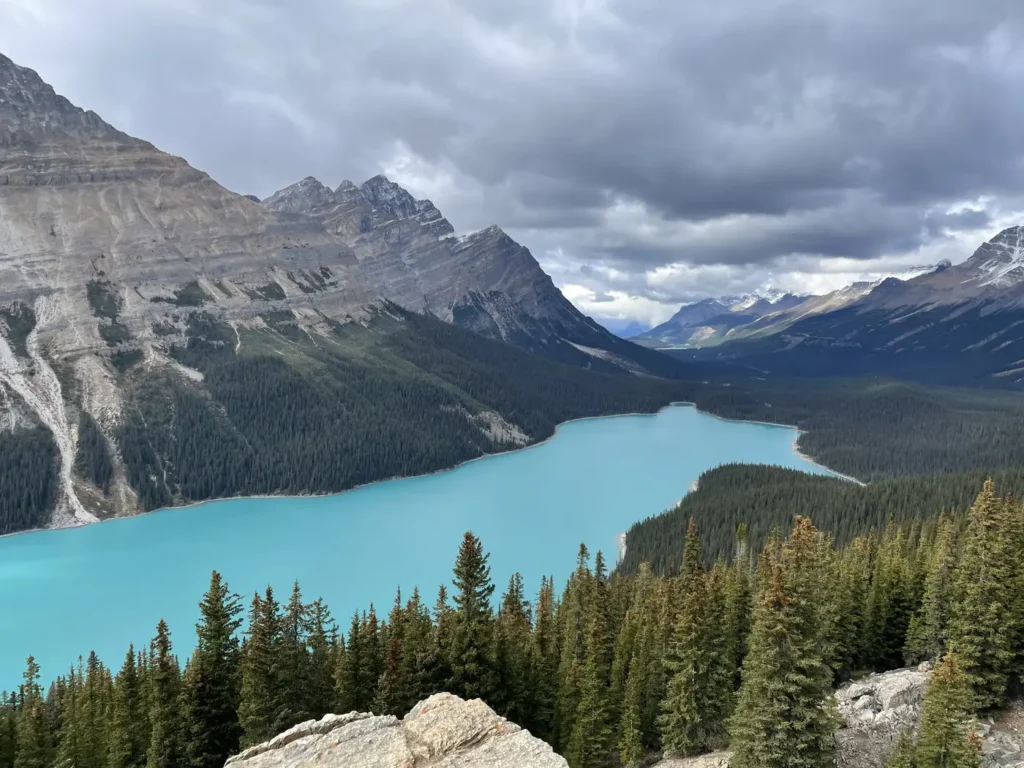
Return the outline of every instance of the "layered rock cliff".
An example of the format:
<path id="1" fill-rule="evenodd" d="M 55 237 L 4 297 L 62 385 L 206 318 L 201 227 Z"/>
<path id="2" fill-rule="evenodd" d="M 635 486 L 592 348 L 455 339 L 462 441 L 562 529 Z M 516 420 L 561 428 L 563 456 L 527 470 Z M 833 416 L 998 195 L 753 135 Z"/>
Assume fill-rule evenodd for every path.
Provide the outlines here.
<path id="1" fill-rule="evenodd" d="M 421 702 L 400 721 L 392 716 L 376 716 L 360 713 L 333 715 L 298 725 L 267 743 L 256 746 L 227 761 L 231 768 L 403 768 L 564 768 L 569 764 L 546 744 L 519 727 L 498 716 L 480 700 L 467 701 L 443 692 Z"/>
<path id="2" fill-rule="evenodd" d="M 124 133 L 58 95 L 36 73 L 0 55 L 0 446 L 8 454 L 0 465 L 0 533 L 45 524 L 76 523 L 235 492 L 324 492 L 399 474 L 437 469 L 449 463 L 530 440 L 533 436 L 503 418 L 498 402 L 460 389 L 475 361 L 466 344 L 419 324 L 416 331 L 400 328 L 411 311 L 581 367 L 616 372 L 672 374 L 679 364 L 614 337 L 574 309 L 526 250 L 495 227 L 460 238 L 430 201 L 420 201 L 382 176 L 330 190 L 309 178 L 263 202 L 232 192 L 186 162 Z M 290 408 L 327 407 L 337 428 L 351 428 L 373 408 L 339 401 L 339 387 L 348 394 L 355 385 L 400 400 L 425 431 L 448 425 L 452 441 L 400 455 L 364 447 L 383 434 L 367 434 L 357 441 L 364 455 L 339 475 L 331 466 L 280 484 L 254 465 L 292 458 L 270 455 L 291 438 L 282 426 L 280 444 L 272 450 L 245 409 L 265 395 L 279 408 L 285 393 L 301 401 Z M 198 447 L 235 466 L 184 474 Z M 294 378 L 276 394 L 261 377 L 277 381 L 284 363 Z M 259 377 L 249 364 L 232 365 L 249 354 L 261 357 Z M 377 419 L 400 418 L 395 407 L 378 404 Z M 436 342 L 453 344 L 443 354 L 429 347 Z M 218 376 L 219 395 L 207 378 Z M 397 332 L 403 344 L 384 339 Z"/>

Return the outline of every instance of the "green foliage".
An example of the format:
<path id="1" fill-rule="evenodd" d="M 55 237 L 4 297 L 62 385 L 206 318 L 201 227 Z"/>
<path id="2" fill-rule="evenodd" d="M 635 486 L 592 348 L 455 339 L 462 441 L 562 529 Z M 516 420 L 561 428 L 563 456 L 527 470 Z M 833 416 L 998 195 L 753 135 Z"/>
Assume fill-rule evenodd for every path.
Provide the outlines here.
<path id="1" fill-rule="evenodd" d="M 77 451 L 75 461 L 75 470 L 92 482 L 106 494 L 109 493 L 110 484 L 114 474 L 114 467 L 106 439 L 93 419 L 84 409 L 80 414 Z"/>
<path id="2" fill-rule="evenodd" d="M 1020 540 L 1014 522 L 1019 513 L 1013 500 L 996 497 L 992 481 L 987 481 L 971 509 L 961 556 L 954 576 L 949 625 L 947 631 L 949 650 L 955 654 L 975 697 L 975 709 L 989 709 L 1003 704 L 1015 657 L 1014 644 L 1021 619 L 1017 612 L 1019 590 Z"/>
<path id="3" fill-rule="evenodd" d="M 833 765 L 833 730 L 837 719 L 830 702 L 833 671 L 829 664 L 826 623 L 823 619 L 828 581 L 817 533 L 807 518 L 799 518 L 791 538 L 778 554 L 767 548 L 762 558 L 763 574 L 761 593 L 755 611 L 749 651 L 743 665 L 741 690 L 731 728 L 734 768 L 825 768 Z"/>
<path id="4" fill-rule="evenodd" d="M 0 432 L 0 535 L 46 525 L 49 521 L 50 512 L 55 502 L 58 485 L 57 465 L 59 454 L 51 433 L 43 426 L 15 432 Z"/>
<path id="5" fill-rule="evenodd" d="M 238 596 L 230 593 L 220 574 L 214 571 L 208 591 L 200 604 L 201 619 L 197 626 L 197 646 L 187 666 L 182 694 L 185 755 L 191 768 L 221 768 L 228 757 L 237 752 L 241 733 L 238 717 L 240 690 L 240 651 L 236 633 L 241 623 L 239 616 L 241 612 Z"/>
<path id="6" fill-rule="evenodd" d="M 968 678 L 960 668 L 955 654 L 948 654 L 934 670 L 924 699 L 920 729 L 914 752 L 913 768 L 977 768 L 980 764 L 980 745 L 971 728 L 972 693 Z"/>
<path id="7" fill-rule="evenodd" d="M 881 530 L 891 520 L 898 524 L 935 516 L 944 511 L 960 513 L 968 509 L 987 475 L 976 472 L 885 480 L 862 486 L 835 478 L 771 466 L 730 464 L 707 471 L 700 478 L 697 491 L 687 494 L 675 508 L 635 524 L 627 533 L 625 556 L 618 573 L 634 574 L 640 562 L 649 561 L 656 574 L 678 570 L 689 518 L 694 518 L 700 531 L 706 566 L 720 557 L 732 558 L 737 551 L 737 529 L 745 525 L 745 546 L 757 552 L 774 529 L 789 530 L 798 516 L 810 516 L 842 545 L 871 530 Z M 991 474 L 996 484 L 1006 492 L 1024 496 L 1024 469 L 1010 469 Z"/>
<path id="8" fill-rule="evenodd" d="M 496 661 L 494 656 L 491 599 L 494 589 L 490 576 L 489 556 L 483 552 L 482 542 L 468 531 L 464 537 L 454 569 L 453 598 L 455 609 L 449 659 L 451 674 L 449 691 L 466 698 L 491 698 L 498 686 Z"/>
<path id="9" fill-rule="evenodd" d="M 166 623 L 162 619 L 157 625 L 157 634 L 151 645 L 152 667 L 149 678 L 150 743 L 147 751 L 147 768 L 180 768 L 184 760 L 181 729 L 182 725 L 179 697 L 181 678 L 176 657 L 172 655 L 170 632 Z"/>

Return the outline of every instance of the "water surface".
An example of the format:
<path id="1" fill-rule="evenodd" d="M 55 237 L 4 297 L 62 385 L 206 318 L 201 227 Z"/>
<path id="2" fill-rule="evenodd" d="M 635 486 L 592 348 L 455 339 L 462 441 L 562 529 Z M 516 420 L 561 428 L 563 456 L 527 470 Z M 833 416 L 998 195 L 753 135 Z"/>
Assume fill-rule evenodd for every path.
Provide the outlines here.
<path id="1" fill-rule="evenodd" d="M 528 449 L 475 461 L 453 470 L 428 476 L 383 482 L 332 497 L 225 500 L 74 529 L 37 532 L 0 539 L 0 690 L 16 686 L 28 654 L 35 654 L 47 679 L 67 669 L 79 655 L 95 650 L 109 667 L 119 668 L 129 642 L 147 643 L 159 618 L 167 619 L 177 651 L 183 656 L 192 648 L 199 603 L 213 569 L 219 570 L 247 604 L 253 592 L 272 584 L 283 600 L 296 578 L 308 599 L 322 595 L 344 628 L 352 612 L 374 603 L 386 614 L 398 585 L 406 596 L 416 584 L 431 605 L 441 582 L 450 585 L 451 569 L 463 532 L 472 528 L 491 555 L 492 574 L 500 592 L 514 571 L 522 572 L 532 595 L 542 575 L 553 574 L 560 585 L 572 569 L 580 541 L 615 560 L 617 535 L 637 520 L 672 506 L 703 471 L 726 462 L 770 463 L 817 472 L 826 471 L 798 457 L 792 448 L 797 433 L 790 428 L 720 420 L 688 406 L 676 406 L 650 416 L 618 416 L 563 424 L 551 441 Z"/>

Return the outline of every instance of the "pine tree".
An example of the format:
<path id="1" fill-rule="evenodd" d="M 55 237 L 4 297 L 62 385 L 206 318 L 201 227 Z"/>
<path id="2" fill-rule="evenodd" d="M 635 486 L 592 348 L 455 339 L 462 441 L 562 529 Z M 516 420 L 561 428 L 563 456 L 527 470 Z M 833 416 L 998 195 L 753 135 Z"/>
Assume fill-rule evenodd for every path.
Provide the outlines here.
<path id="1" fill-rule="evenodd" d="M 920 729 L 915 750 L 914 768 L 977 768 L 981 764 L 977 740 L 971 728 L 972 691 L 955 655 L 949 653 L 934 670 L 923 703 Z"/>
<path id="2" fill-rule="evenodd" d="M 21 693 L 21 703 L 17 731 L 17 752 L 14 764 L 16 768 L 46 768 L 49 764 L 51 751 L 48 739 L 42 694 L 39 684 L 40 669 L 34 657 L 28 656 Z"/>
<path id="3" fill-rule="evenodd" d="M 731 722 L 733 768 L 831 768 L 833 758 L 833 729 L 836 717 L 831 691 L 832 670 L 823 660 L 825 642 L 818 619 L 825 586 L 816 531 L 806 518 L 798 518 L 792 536 L 777 556 L 770 541 L 760 563 L 761 596 L 756 608 L 737 708 Z"/>
<path id="4" fill-rule="evenodd" d="M 384 645 L 384 664 L 377 691 L 374 712 L 403 716 L 405 703 L 408 699 L 407 686 L 405 675 L 407 667 L 404 660 L 406 617 L 399 588 L 387 623 L 387 635 Z"/>
<path id="5" fill-rule="evenodd" d="M 497 683 L 494 666 L 492 640 L 492 612 L 490 600 L 495 588 L 490 579 L 489 556 L 484 553 L 480 540 L 468 531 L 464 537 L 454 569 L 454 595 L 455 611 L 450 655 L 451 675 L 451 692 L 466 698 L 481 698 L 487 701 L 493 695 Z"/>
<path id="6" fill-rule="evenodd" d="M 280 709 L 277 661 L 280 644 L 280 618 L 278 605 L 274 597 L 272 588 L 268 587 L 264 598 L 254 595 L 249 614 L 248 635 L 240 663 L 241 675 L 241 686 L 238 710 L 239 723 L 242 730 L 241 747 L 258 744 L 276 735 L 275 726 Z"/>
<path id="7" fill-rule="evenodd" d="M 703 750 L 708 742 L 707 725 L 710 663 L 707 627 L 707 610 L 708 598 L 695 521 L 691 518 L 687 535 L 680 584 L 683 596 L 682 609 L 677 619 L 664 664 L 669 676 L 666 699 L 662 702 L 662 714 L 659 721 L 664 749 L 669 754 L 685 756 Z"/>
<path id="8" fill-rule="evenodd" d="M 495 626 L 495 662 L 497 669 L 497 685 L 494 696 L 494 707 L 499 714 L 518 724 L 525 724 L 534 708 L 530 670 L 531 638 L 531 625 L 530 606 L 525 597 L 522 575 L 516 573 L 510 579 L 507 591 L 504 593 Z"/>
<path id="9" fill-rule="evenodd" d="M 404 614 L 404 632 L 402 657 L 403 697 L 398 703 L 399 712 L 406 713 L 419 701 L 433 693 L 432 684 L 434 672 L 432 667 L 434 636 L 434 629 L 428 609 L 422 602 L 418 589 L 414 588 L 412 597 L 407 601 Z"/>
<path id="10" fill-rule="evenodd" d="M 241 624 L 239 598 L 231 592 L 219 573 L 214 571 L 211 576 L 210 586 L 200 605 L 201 620 L 196 624 L 197 646 L 187 668 L 182 691 L 182 708 L 185 752 L 191 768 L 221 768 L 229 756 L 238 752 L 241 734 L 238 714 L 241 680 L 239 645 L 237 631 Z"/>
<path id="11" fill-rule="evenodd" d="M 430 687 L 430 692 L 445 691 L 452 674 L 450 660 L 455 618 L 453 609 L 449 603 L 447 590 L 444 585 L 440 585 L 433 609 L 434 630 L 430 656 L 426 665 L 429 671 Z"/>
<path id="12" fill-rule="evenodd" d="M 944 515 L 939 519 L 936 539 L 931 549 L 931 554 L 925 575 L 923 602 L 911 621 L 907 640 L 908 654 L 912 663 L 928 659 L 939 659 L 945 651 L 945 631 L 948 618 L 951 584 L 956 562 L 956 554 L 953 540 L 955 529 L 953 520 Z"/>
<path id="13" fill-rule="evenodd" d="M 108 763 L 110 768 L 142 768 L 146 762 L 146 752 L 148 739 L 144 723 L 147 717 L 142 685 L 138 673 L 134 647 L 130 646 L 121 670 L 116 677 L 111 722 L 109 759 Z"/>
<path id="14" fill-rule="evenodd" d="M 592 585 L 593 576 L 589 569 L 589 552 L 584 544 L 580 544 L 576 569 L 566 585 L 556 616 L 558 643 L 560 654 L 557 678 L 558 684 L 556 698 L 554 729 L 559 751 L 565 752 L 574 727 L 580 698 L 580 678 L 586 644 L 586 633 L 589 623 L 588 598 Z"/>
<path id="15" fill-rule="evenodd" d="M 599 613 L 592 617 L 587 637 L 585 658 L 581 669 L 580 682 L 581 688 L 577 711 L 565 756 L 572 768 L 587 768 L 596 764 L 607 755 L 612 735 L 608 717 L 607 692 L 607 671 L 605 626 Z"/>
<path id="16" fill-rule="evenodd" d="M 915 752 L 913 738 L 909 730 L 904 730 L 901 734 L 894 752 L 886 763 L 884 768 L 916 768 L 915 759 Z"/>
<path id="17" fill-rule="evenodd" d="M 276 734 L 311 718 L 309 699 L 310 687 L 307 637 L 308 625 L 307 608 L 303 602 L 300 586 L 296 581 L 279 623 L 280 635 L 276 659 L 279 683 L 277 711 L 274 720 L 273 729 Z"/>
<path id="18" fill-rule="evenodd" d="M 549 743 L 556 742 L 554 730 L 559 658 L 555 612 L 553 578 L 544 577 L 538 594 L 530 652 L 530 676 L 533 682 L 534 707 L 527 720 L 529 730 L 536 735 Z"/>
<path id="19" fill-rule="evenodd" d="M 172 654 L 170 632 L 165 621 L 161 620 L 157 627 L 157 634 L 151 645 L 153 664 L 150 676 L 150 720 L 151 726 L 150 741 L 147 753 L 147 768 L 180 768 L 184 758 L 181 740 L 181 718 L 179 706 L 180 673 L 176 658 Z"/>
<path id="20" fill-rule="evenodd" d="M 876 557 L 869 598 L 870 623 L 868 629 L 870 647 L 872 651 L 872 664 L 876 669 L 883 670 L 895 668 L 903 663 L 905 642 L 913 608 L 905 537 L 902 530 L 898 530 L 890 519 Z"/>
<path id="21" fill-rule="evenodd" d="M 975 696 L 975 708 L 981 710 L 999 706 L 1004 699 L 1015 657 L 1013 645 L 1020 619 L 1015 613 L 1017 606 L 1018 563 L 1014 559 L 1016 551 L 1010 505 L 996 496 L 989 479 L 971 509 L 961 557 L 955 573 L 947 636 L 948 649 L 955 654 Z"/>
<path id="22" fill-rule="evenodd" d="M 328 609 L 321 599 L 317 599 L 311 605 L 309 611 L 309 655 L 308 698 L 311 718 L 318 719 L 326 714 L 334 711 L 335 697 L 332 656 L 334 652 L 333 647 L 336 641 L 336 627 Z"/>

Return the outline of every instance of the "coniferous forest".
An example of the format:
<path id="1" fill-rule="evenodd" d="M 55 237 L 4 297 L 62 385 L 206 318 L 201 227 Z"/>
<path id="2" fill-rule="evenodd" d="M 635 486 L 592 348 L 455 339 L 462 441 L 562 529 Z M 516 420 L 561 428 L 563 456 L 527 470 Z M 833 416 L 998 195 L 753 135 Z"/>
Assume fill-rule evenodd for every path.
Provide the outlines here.
<path id="1" fill-rule="evenodd" d="M 197 648 L 184 660 L 175 654 L 172 629 L 161 621 L 148 648 L 127 648 L 123 661 L 110 668 L 91 654 L 44 687 L 35 660 L 28 659 L 23 681 L 0 705 L 0 768 L 221 767 L 227 757 L 306 719 L 355 710 L 402 715 L 417 701 L 439 690 L 480 699 L 556 747 L 574 768 L 611 765 L 636 766 L 655 753 L 689 755 L 728 746 L 737 768 L 831 767 L 836 713 L 830 694 L 837 684 L 863 672 L 931 660 L 937 665 L 924 702 L 921 729 L 900 742 L 892 766 L 965 768 L 979 765 L 978 744 L 968 728 L 972 715 L 998 708 L 1020 684 L 1024 655 L 1024 506 L 987 480 L 967 514 L 931 514 L 864 530 L 842 542 L 799 516 L 785 535 L 777 527 L 756 553 L 743 524 L 735 532 L 730 558 L 716 557 L 709 568 L 695 519 L 688 523 L 678 568 L 659 576 L 645 563 L 630 574 L 609 572 L 604 556 L 579 549 L 575 570 L 561 589 L 545 578 L 535 594 L 514 574 L 499 594 L 481 541 L 467 532 L 459 548 L 450 586 L 442 586 L 435 597 L 399 594 L 385 615 L 373 607 L 337 621 L 320 600 L 306 601 L 297 583 L 288 596 L 268 590 L 243 602 L 216 572 L 200 604 Z"/>

